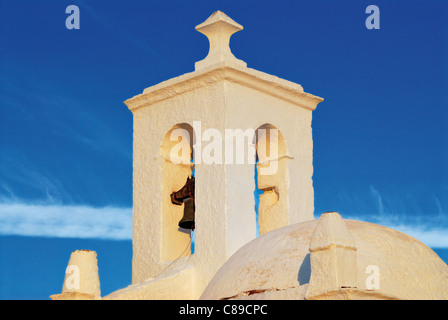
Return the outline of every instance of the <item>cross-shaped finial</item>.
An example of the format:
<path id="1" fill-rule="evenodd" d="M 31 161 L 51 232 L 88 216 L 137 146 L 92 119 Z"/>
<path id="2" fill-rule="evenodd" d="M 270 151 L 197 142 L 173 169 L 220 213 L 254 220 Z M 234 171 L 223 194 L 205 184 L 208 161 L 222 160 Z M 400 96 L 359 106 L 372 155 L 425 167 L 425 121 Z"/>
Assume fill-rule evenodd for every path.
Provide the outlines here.
<path id="1" fill-rule="evenodd" d="M 234 21 L 221 11 L 216 11 L 204 22 L 194 28 L 208 37 L 210 45 L 209 52 L 206 58 L 195 63 L 195 70 L 201 69 L 222 61 L 230 61 L 245 67 L 248 65 L 245 62 L 236 58 L 232 53 L 229 46 L 230 38 L 234 33 L 244 29 L 242 26 Z"/>

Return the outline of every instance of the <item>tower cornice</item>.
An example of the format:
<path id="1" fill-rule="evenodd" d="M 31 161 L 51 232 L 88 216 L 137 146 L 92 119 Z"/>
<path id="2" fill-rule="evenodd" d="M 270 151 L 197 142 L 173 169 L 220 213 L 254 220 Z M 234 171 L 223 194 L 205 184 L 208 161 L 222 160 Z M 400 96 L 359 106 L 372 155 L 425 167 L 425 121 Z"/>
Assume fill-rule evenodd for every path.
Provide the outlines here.
<path id="1" fill-rule="evenodd" d="M 129 109 L 133 112 L 143 107 L 147 107 L 162 101 L 190 91 L 205 87 L 219 81 L 228 81 L 240 84 L 240 85 L 260 91 L 272 96 L 285 100 L 298 106 L 312 111 L 316 109 L 317 104 L 323 101 L 323 98 L 304 92 L 303 87 L 298 84 L 257 70 L 241 66 L 235 63 L 228 61 L 223 61 L 202 69 L 176 77 L 145 89 L 142 94 L 137 95 L 125 101 Z"/>

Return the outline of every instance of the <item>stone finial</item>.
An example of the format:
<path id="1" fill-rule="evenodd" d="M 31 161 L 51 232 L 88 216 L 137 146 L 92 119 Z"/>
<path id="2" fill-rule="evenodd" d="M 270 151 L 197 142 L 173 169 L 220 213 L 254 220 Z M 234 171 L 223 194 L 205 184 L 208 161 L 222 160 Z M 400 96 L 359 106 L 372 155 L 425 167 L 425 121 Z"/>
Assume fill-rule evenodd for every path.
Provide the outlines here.
<path id="1" fill-rule="evenodd" d="M 232 53 L 229 46 L 230 38 L 236 32 L 243 30 L 243 27 L 237 23 L 221 11 L 216 11 L 205 21 L 194 29 L 208 37 L 210 46 L 208 54 L 206 58 L 195 63 L 195 70 L 202 69 L 211 65 L 218 63 L 218 62 L 229 61 L 236 63 L 244 67 L 248 66 L 244 61 L 237 59 Z"/>
<path id="2" fill-rule="evenodd" d="M 357 274 L 356 245 L 353 237 L 350 233 L 342 217 L 336 212 L 326 212 L 321 215 L 311 240 L 309 249 L 310 253 L 311 271 L 311 275 L 306 297 L 308 299 L 312 299 L 317 297 L 324 298 L 327 293 L 357 288 Z"/>
<path id="3" fill-rule="evenodd" d="M 335 212 L 325 212 L 320 217 L 312 238 L 310 245 L 310 251 L 321 251 L 327 249 L 332 246 L 335 246 L 349 248 L 356 250 L 355 242 L 346 225 L 339 213 Z"/>
<path id="4" fill-rule="evenodd" d="M 77 250 L 72 252 L 66 270 L 63 286 L 62 293 L 60 294 L 49 296 L 53 300 L 92 300 L 101 298 L 100 286 L 97 262 L 97 255 L 95 251 L 87 250 Z"/>

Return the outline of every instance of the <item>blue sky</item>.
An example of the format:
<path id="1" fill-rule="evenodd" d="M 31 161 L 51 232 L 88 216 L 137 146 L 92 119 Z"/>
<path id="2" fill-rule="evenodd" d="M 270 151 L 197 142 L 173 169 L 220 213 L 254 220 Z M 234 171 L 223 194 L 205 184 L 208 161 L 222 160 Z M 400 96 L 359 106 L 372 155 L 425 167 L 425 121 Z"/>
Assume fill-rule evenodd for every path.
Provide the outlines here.
<path id="1" fill-rule="evenodd" d="M 448 44 L 445 15 L 448 3 L 442 0 L 420 1 L 259 1 L 49 1 L 0 0 L 0 299 L 45 299 L 61 290 L 66 265 L 71 251 L 85 246 L 98 252 L 103 293 L 107 294 L 130 282 L 132 189 L 132 115 L 123 101 L 162 81 L 194 70 L 194 63 L 204 58 L 208 51 L 208 40 L 193 28 L 219 9 L 245 27 L 231 37 L 231 49 L 236 57 L 247 62 L 249 67 L 301 84 L 306 91 L 325 98 L 313 114 L 315 217 L 326 211 L 338 211 L 345 218 L 351 218 L 383 224 L 411 234 L 433 248 L 448 248 L 448 130 L 445 125 L 448 118 Z M 368 30 L 365 26 L 366 6 L 376 4 L 380 10 L 380 30 Z M 73 3 L 80 8 L 80 30 L 67 30 L 65 8 Z M 21 274 L 29 274 L 17 285 L 11 281 Z M 40 276 L 32 276 L 38 269 Z"/>

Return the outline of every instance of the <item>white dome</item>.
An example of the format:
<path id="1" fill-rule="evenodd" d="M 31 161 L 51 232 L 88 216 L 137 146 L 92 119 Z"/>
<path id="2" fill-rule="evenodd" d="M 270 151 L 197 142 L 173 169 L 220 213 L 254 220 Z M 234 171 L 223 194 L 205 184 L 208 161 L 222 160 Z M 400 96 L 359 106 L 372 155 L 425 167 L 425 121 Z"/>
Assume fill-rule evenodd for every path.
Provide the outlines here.
<path id="1" fill-rule="evenodd" d="M 325 289 L 324 294 L 316 298 L 348 299 L 448 299 L 448 266 L 427 246 L 414 238 L 395 230 L 376 224 L 351 220 L 344 220 L 336 213 L 331 213 L 347 228 L 337 225 L 337 232 L 331 231 L 331 235 L 324 240 L 339 241 L 344 228 L 350 234 L 356 248 L 353 260 L 357 273 L 355 286 L 351 288 L 340 287 L 333 291 Z M 350 258 L 344 253 L 339 256 L 338 265 L 319 263 L 311 258 L 310 244 L 314 236 L 322 239 L 321 235 L 316 236 L 315 231 L 322 218 L 277 229 L 255 239 L 240 249 L 221 267 L 202 294 L 201 299 L 306 299 L 312 273 L 316 274 L 312 280 L 314 287 L 319 287 L 319 282 L 327 279 L 318 279 L 316 275 L 323 274 L 330 277 L 334 268 L 348 268 Z M 379 288 L 366 288 L 366 282 L 370 274 L 368 266 L 377 266 L 379 278 Z M 339 222 L 331 220 L 330 228 L 334 228 Z M 336 245 L 346 251 L 351 248 Z M 339 254 L 328 250 L 328 254 L 334 255 Z M 334 245 L 329 243 L 328 249 Z M 336 256 L 331 256 L 329 262 Z M 318 269 L 324 270 L 322 274 Z"/>

